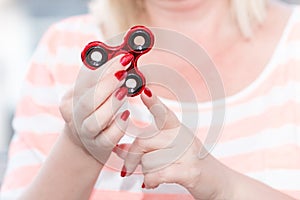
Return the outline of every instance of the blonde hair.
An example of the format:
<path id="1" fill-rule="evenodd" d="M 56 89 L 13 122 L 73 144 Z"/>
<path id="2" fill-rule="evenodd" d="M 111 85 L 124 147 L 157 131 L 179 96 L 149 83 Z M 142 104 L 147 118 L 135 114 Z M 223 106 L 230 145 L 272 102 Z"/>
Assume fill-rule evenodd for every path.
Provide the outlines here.
<path id="1" fill-rule="evenodd" d="M 143 24 L 139 11 L 143 8 L 143 0 L 91 0 L 89 7 L 91 13 L 92 13 L 104 32 L 104 36 L 110 37 L 117 34 L 121 32 L 127 31 L 129 27 L 138 24 Z"/>
<path id="2" fill-rule="evenodd" d="M 100 23 L 100 24 L 105 31 L 105 35 L 114 35 L 122 31 L 126 31 L 130 27 L 135 24 L 139 24 L 143 22 L 142 17 L 139 12 L 143 12 L 143 4 L 144 0 L 92 0 L 90 4 L 90 8 L 91 12 L 96 18 Z M 231 6 L 232 15 L 236 22 L 242 34 L 246 38 L 251 38 L 253 34 L 253 29 L 254 25 L 259 25 L 263 23 L 266 16 L 266 9 L 268 0 L 230 0 Z M 109 30 L 104 28 L 109 25 Z"/>
<path id="3" fill-rule="evenodd" d="M 245 37 L 250 39 L 253 34 L 253 27 L 256 23 L 257 24 L 261 25 L 264 21 L 266 17 L 267 7 L 268 0 L 230 0 L 231 2 L 232 13 L 237 23 L 240 30 L 244 36 Z"/>

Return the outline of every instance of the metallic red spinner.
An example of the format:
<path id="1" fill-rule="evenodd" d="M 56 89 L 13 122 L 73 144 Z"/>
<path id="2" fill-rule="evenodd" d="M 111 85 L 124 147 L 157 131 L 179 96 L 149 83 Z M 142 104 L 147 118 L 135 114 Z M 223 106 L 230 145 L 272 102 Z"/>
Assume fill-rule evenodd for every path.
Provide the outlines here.
<path id="1" fill-rule="evenodd" d="M 126 33 L 124 37 L 124 41 L 121 45 L 113 47 L 107 45 L 99 41 L 95 41 L 88 44 L 84 49 L 81 54 L 82 60 L 86 67 L 92 70 L 95 70 L 100 67 L 108 61 L 114 57 L 119 55 L 128 53 L 133 54 L 134 58 L 131 64 L 127 70 L 127 76 L 125 82 L 123 86 L 128 88 L 128 96 L 132 97 L 137 95 L 141 93 L 144 89 L 146 83 L 145 78 L 142 73 L 138 70 L 137 63 L 139 57 L 144 54 L 150 51 L 154 44 L 154 36 L 152 32 L 148 28 L 144 26 L 134 26 Z"/>

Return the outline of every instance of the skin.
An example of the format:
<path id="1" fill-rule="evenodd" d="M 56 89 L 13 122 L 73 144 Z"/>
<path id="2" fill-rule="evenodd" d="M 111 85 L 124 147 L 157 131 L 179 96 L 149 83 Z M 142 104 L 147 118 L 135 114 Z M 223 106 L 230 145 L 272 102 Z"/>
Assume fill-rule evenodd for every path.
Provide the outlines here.
<path id="1" fill-rule="evenodd" d="M 186 188 L 192 195 L 196 199 L 201 199 L 205 200 L 210 199 L 268 199 L 282 200 L 291 198 L 263 184 L 228 168 L 208 153 L 203 157 L 198 156 L 202 148 L 201 140 L 194 138 L 194 134 L 191 131 L 178 121 L 174 113 L 170 110 L 155 96 L 150 97 L 144 94 L 140 97 L 154 117 L 157 127 L 159 127 L 159 133 L 145 139 L 141 138 L 137 138 L 132 144 L 123 144 L 114 150 L 120 157 L 124 159 L 124 165 L 127 170 L 127 176 L 131 175 L 140 163 L 144 174 L 144 185 L 146 189 L 153 189 L 164 183 L 176 183 Z M 180 153 L 184 144 L 186 148 L 184 152 L 180 157 L 169 162 L 171 156 Z M 186 145 L 185 141 L 191 141 L 191 145 Z M 175 141 L 167 145 L 165 141 Z M 159 107 L 159 109 L 152 109 L 155 107 Z M 180 139 L 176 142 L 176 137 Z"/>
<path id="2" fill-rule="evenodd" d="M 225 0 L 220 1 L 188 0 L 178 1 L 166 0 L 164 1 L 154 0 L 145 1 L 148 12 L 146 22 L 149 26 L 167 28 L 182 33 L 186 35 L 195 41 L 205 49 L 214 62 L 217 69 L 221 76 L 224 86 L 226 96 L 231 96 L 241 91 L 253 82 L 261 73 L 272 56 L 289 18 L 291 13 L 290 9 L 274 2 L 270 3 L 267 13 L 267 18 L 262 26 L 254 25 L 253 30 L 254 34 L 251 40 L 244 38 L 239 29 L 236 23 L 231 17 L 229 1 Z M 192 76 L 196 73 L 184 63 L 175 58 L 165 59 L 162 60 L 154 56 L 152 57 L 147 55 L 149 62 L 154 61 L 170 66 L 178 71 L 196 89 L 195 94 L 199 102 L 209 101 L 210 98 L 205 81 L 198 76 Z M 176 98 L 166 90 L 158 87 L 152 87 L 151 89 L 160 96 L 171 99 Z"/>
<path id="3" fill-rule="evenodd" d="M 121 105 L 125 103 L 127 96 L 120 100 L 116 96 L 120 91 L 120 87 L 124 82 L 124 80 L 119 80 L 113 75 L 117 72 L 125 69 L 119 62 L 108 63 L 97 71 L 93 71 L 83 68 L 82 73 L 78 80 L 78 87 L 75 86 L 65 94 L 60 106 L 61 113 L 65 121 L 65 127 L 48 158 L 31 185 L 20 198 L 29 200 L 40 199 L 82 199 L 88 199 L 98 176 L 113 149 L 123 136 L 127 125 L 127 120 L 122 119 L 122 114 L 116 114 Z"/>
<path id="4" fill-rule="evenodd" d="M 159 101 L 155 94 L 172 99 L 174 97 L 161 88 L 155 87 L 151 88 L 153 96 L 141 95 L 142 100 L 153 115 L 158 126 L 158 134 L 146 140 L 138 139 L 131 145 L 123 144 L 116 148 L 115 146 L 124 134 L 127 124 L 120 119 L 120 115 L 115 116 L 118 107 L 124 103 L 126 98 L 120 101 L 116 100 L 114 95 L 122 83 L 115 78 L 112 74 L 125 68 L 119 64 L 103 67 L 108 70 L 103 78 L 98 80 L 94 72 L 83 71 L 79 83 L 80 87 L 72 90 L 67 93 L 61 104 L 61 112 L 66 123 L 65 128 L 38 175 L 20 199 L 24 200 L 47 199 L 88 199 L 98 176 L 112 150 L 123 158 L 127 176 L 133 173 L 137 165 L 141 164 L 144 175 L 144 182 L 147 189 L 154 188 L 163 183 L 177 183 L 184 187 L 197 199 L 291 199 L 291 198 L 265 185 L 236 172 L 223 165 L 210 154 L 203 158 L 199 158 L 198 154 L 202 147 L 201 142 L 196 138 L 191 138 L 193 134 L 184 125 L 180 123 L 172 112 Z M 146 0 L 146 7 L 148 14 L 145 23 L 155 26 L 169 28 L 179 31 L 189 36 L 205 47 L 215 62 L 222 77 L 227 96 L 233 95 L 249 85 L 261 73 L 272 54 L 278 42 L 290 14 L 290 10 L 279 5 L 272 3 L 269 8 L 268 15 L 263 27 L 255 26 L 255 35 L 251 41 L 245 39 L 240 33 L 234 21 L 230 18 L 228 1 L 183 0 L 174 2 L 173 0 Z M 160 169 L 165 152 L 177 152 L 180 147 L 177 143 L 165 144 L 160 141 L 173 141 L 175 135 L 179 135 L 182 140 L 193 141 L 182 156 L 166 167 Z M 191 77 L 190 72 L 185 70 L 184 66 L 179 66 L 174 62 L 174 68 L 182 72 L 198 88 L 197 97 L 198 101 L 204 101 L 209 99 L 203 80 Z M 254 59 L 258 49 L 264 49 L 259 59 Z M 117 102 L 115 108 L 111 109 L 111 101 Z M 241 56 L 245 59 L 238 60 L 233 58 Z M 99 122 L 94 119 L 107 119 Z M 127 151 L 137 155 L 123 153 Z M 156 106 L 163 109 L 152 109 Z M 95 94 L 96 98 L 89 98 Z M 98 99 L 97 103 L 91 100 Z M 74 99 L 75 105 L 71 106 Z M 81 139 L 85 141 L 84 146 Z"/>

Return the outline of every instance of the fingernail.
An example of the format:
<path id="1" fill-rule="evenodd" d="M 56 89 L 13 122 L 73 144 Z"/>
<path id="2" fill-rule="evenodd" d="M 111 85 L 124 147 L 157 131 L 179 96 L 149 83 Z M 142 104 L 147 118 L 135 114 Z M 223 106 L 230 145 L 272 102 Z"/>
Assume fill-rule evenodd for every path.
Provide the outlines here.
<path id="1" fill-rule="evenodd" d="M 124 78 L 125 80 L 125 78 L 127 75 L 127 71 L 126 70 L 123 70 L 119 71 L 114 74 L 116 78 L 120 81 L 122 81 Z"/>
<path id="2" fill-rule="evenodd" d="M 125 54 L 120 60 L 120 63 L 124 66 L 128 65 L 133 59 L 135 57 L 130 53 Z"/>
<path id="3" fill-rule="evenodd" d="M 144 90 L 144 94 L 151 98 L 152 97 L 152 93 L 150 89 L 146 87 Z"/>
<path id="4" fill-rule="evenodd" d="M 125 177 L 127 172 L 126 167 L 124 165 L 121 172 L 121 177 Z"/>
<path id="5" fill-rule="evenodd" d="M 128 93 L 128 89 L 125 87 L 120 88 L 117 92 L 116 91 L 115 97 L 119 100 L 125 99 L 124 98 L 127 94 Z"/>
<path id="6" fill-rule="evenodd" d="M 130 111 L 127 110 L 123 112 L 121 116 L 121 119 L 124 121 L 126 121 L 128 118 L 130 114 Z"/>
<path id="7" fill-rule="evenodd" d="M 144 188 L 145 188 L 145 184 L 143 183 L 141 187 Z"/>

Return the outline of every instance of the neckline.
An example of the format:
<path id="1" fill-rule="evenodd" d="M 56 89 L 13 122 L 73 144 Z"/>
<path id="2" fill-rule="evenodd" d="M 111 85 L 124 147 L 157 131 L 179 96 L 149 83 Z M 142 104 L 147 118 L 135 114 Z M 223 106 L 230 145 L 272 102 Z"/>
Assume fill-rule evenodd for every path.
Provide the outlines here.
<path id="1" fill-rule="evenodd" d="M 225 97 L 225 99 L 226 105 L 231 104 L 243 98 L 243 97 L 248 95 L 256 89 L 268 76 L 275 69 L 277 65 L 275 64 L 281 59 L 279 59 L 281 55 L 280 52 L 281 52 L 291 30 L 295 16 L 296 16 L 296 6 L 291 7 L 291 13 L 284 27 L 284 29 L 281 34 L 280 38 L 276 45 L 274 50 L 270 58 L 262 71 L 254 81 L 253 81 L 247 86 L 240 91 L 232 95 Z M 219 101 L 223 101 L 224 99 L 218 99 L 220 100 L 210 101 L 198 102 L 198 108 L 202 108 L 204 109 L 210 107 L 214 104 L 218 104 Z M 160 97 L 161 100 L 167 104 L 172 104 L 170 105 L 178 104 L 176 100 L 167 99 L 167 98 Z M 191 102 L 181 102 L 181 104 L 185 107 L 191 107 L 195 104 Z"/>
<path id="2" fill-rule="evenodd" d="M 276 64 L 279 60 L 280 54 L 287 39 L 293 24 L 294 19 L 296 15 L 298 6 L 291 6 L 291 13 L 286 23 L 282 32 L 279 40 L 275 47 L 275 48 L 270 58 L 262 71 L 254 81 L 253 81 L 247 86 L 240 91 L 232 95 L 225 97 L 225 99 L 226 105 L 231 104 L 241 99 L 242 99 L 242 97 L 246 96 L 255 90 L 267 77 L 276 67 L 277 66 Z M 202 108 L 204 109 L 211 108 L 213 104 L 218 104 L 218 102 L 220 102 L 224 101 L 224 99 L 216 99 L 218 100 L 211 101 L 197 102 L 198 108 Z M 170 99 L 162 97 L 159 97 L 162 101 L 168 105 L 178 105 L 178 101 Z M 181 105 L 188 108 L 189 107 L 194 107 L 195 103 L 189 102 L 180 102 Z M 98 26 L 96 33 L 97 37 L 98 37 L 102 39 L 104 38 L 102 33 L 101 32 Z"/>
<path id="3" fill-rule="evenodd" d="M 242 97 L 247 95 L 257 88 L 277 66 L 276 63 L 280 60 L 281 52 L 287 40 L 292 27 L 295 16 L 296 10 L 294 6 L 290 9 L 292 10 L 290 16 L 289 16 L 287 21 L 282 32 L 279 40 L 276 45 L 274 50 L 270 58 L 262 71 L 255 80 L 250 83 L 250 84 L 240 91 L 234 94 L 227 97 L 226 98 L 226 102 L 229 104 L 234 102 L 242 98 Z"/>

